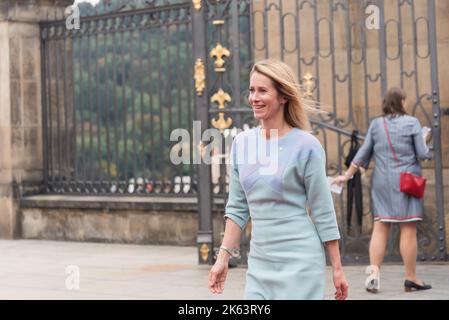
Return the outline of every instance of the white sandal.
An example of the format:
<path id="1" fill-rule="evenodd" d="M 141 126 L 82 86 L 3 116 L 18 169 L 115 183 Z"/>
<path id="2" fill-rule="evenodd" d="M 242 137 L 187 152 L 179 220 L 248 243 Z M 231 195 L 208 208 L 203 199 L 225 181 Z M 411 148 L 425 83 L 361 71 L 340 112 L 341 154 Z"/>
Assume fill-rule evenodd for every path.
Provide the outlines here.
<path id="1" fill-rule="evenodd" d="M 366 268 L 366 274 L 369 274 L 365 282 L 365 286 L 367 291 L 373 293 L 377 293 L 380 289 L 380 271 L 378 266 L 374 265 L 371 265 Z"/>

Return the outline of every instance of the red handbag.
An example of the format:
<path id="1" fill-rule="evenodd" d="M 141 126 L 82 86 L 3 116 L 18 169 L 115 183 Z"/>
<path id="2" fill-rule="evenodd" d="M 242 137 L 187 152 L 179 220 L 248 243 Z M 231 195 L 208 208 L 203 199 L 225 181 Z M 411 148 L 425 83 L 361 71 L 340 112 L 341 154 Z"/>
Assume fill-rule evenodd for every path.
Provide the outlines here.
<path id="1" fill-rule="evenodd" d="M 400 191 L 406 193 L 410 195 L 418 198 L 422 198 L 424 195 L 425 188 L 426 184 L 426 179 L 422 177 L 418 176 L 415 175 L 409 172 L 402 172 L 400 175 Z"/>
<path id="2" fill-rule="evenodd" d="M 400 191 L 414 197 L 418 198 L 422 198 L 424 195 L 426 183 L 426 179 L 420 176 L 415 175 L 410 172 L 401 172 L 400 177 Z M 396 155 L 393 147 L 391 143 L 390 137 L 388 132 L 386 119 L 384 117 L 384 125 L 389 144 L 396 162 L 399 163 L 399 161 Z"/>

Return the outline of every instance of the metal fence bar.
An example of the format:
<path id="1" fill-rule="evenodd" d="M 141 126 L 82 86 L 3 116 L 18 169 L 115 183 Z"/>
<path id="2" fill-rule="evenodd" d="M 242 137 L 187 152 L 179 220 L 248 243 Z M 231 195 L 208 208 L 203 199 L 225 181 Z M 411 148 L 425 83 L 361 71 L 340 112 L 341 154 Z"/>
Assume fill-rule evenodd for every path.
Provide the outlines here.
<path id="1" fill-rule="evenodd" d="M 98 47 L 98 32 L 95 32 L 95 77 L 96 81 L 95 86 L 95 96 L 96 129 L 97 135 L 96 133 L 97 153 L 98 157 L 96 165 L 93 165 L 93 170 L 98 174 L 94 177 L 94 181 L 99 188 L 93 188 L 94 193 L 101 192 L 104 177 L 101 171 L 102 167 L 102 160 L 101 135 L 101 128 L 102 130 L 101 121 L 101 112 L 99 99 L 100 97 L 99 86 L 100 88 L 99 69 L 99 65 L 98 58 L 99 60 Z M 98 21 L 95 24 L 95 29 L 98 30 Z"/>
<path id="2" fill-rule="evenodd" d="M 380 16 L 380 20 L 381 24 L 379 32 L 379 59 L 381 78 L 381 96 L 385 96 L 388 87 L 387 80 L 387 70 L 386 61 L 387 57 L 386 50 L 386 42 L 385 9 L 384 0 L 380 0 L 379 2 Z"/>
<path id="3" fill-rule="evenodd" d="M 63 81 L 64 103 L 63 107 L 64 113 L 64 121 L 65 143 L 65 155 L 66 159 L 65 164 L 65 175 L 64 173 L 65 180 L 64 182 L 65 186 L 64 190 L 67 191 L 70 189 L 70 184 L 72 177 L 70 170 L 71 165 L 70 162 L 70 152 L 71 154 L 70 145 L 70 138 L 68 120 L 68 115 L 69 109 L 67 96 L 69 93 L 67 85 L 67 79 L 69 74 L 67 68 L 67 46 L 66 37 L 63 40 L 63 46 L 64 50 L 63 57 Z"/>
<path id="4" fill-rule="evenodd" d="M 48 69 L 47 77 L 47 82 L 46 82 L 48 90 L 48 132 L 47 130 L 48 136 L 48 150 L 47 155 L 49 162 L 49 168 L 50 180 L 49 187 L 53 188 L 55 180 L 55 175 L 53 174 L 54 170 L 53 145 L 53 134 L 52 130 L 53 126 L 52 107 L 52 88 L 51 90 L 52 82 L 52 70 L 50 62 L 51 60 L 51 44 L 49 41 L 48 46 L 48 50 L 47 63 L 46 65 Z"/>
<path id="5" fill-rule="evenodd" d="M 132 112 L 131 113 L 132 119 L 131 123 L 132 139 L 132 151 L 133 155 L 132 160 L 132 169 L 133 174 L 131 179 L 135 182 L 135 176 L 137 173 L 137 164 L 136 133 L 136 117 L 135 94 L 135 77 L 134 58 L 135 28 L 130 33 L 130 41 L 129 48 L 130 62 L 132 75 L 130 76 L 131 88 L 131 108 Z M 131 20 L 135 17 L 131 16 Z M 126 140 L 128 135 L 126 133 Z"/>
<path id="6" fill-rule="evenodd" d="M 151 142 L 149 149 L 151 153 L 150 161 L 151 165 L 150 164 L 151 170 L 151 174 L 153 174 L 155 170 L 155 150 L 154 135 L 153 120 L 154 116 L 153 103 L 153 87 L 157 86 L 153 86 L 154 81 L 153 80 L 153 68 L 151 56 L 152 54 L 152 44 L 151 29 L 148 29 L 147 34 L 148 32 L 148 62 L 149 80 L 148 82 L 149 86 L 148 92 L 150 96 L 149 98 L 150 104 L 149 113 L 150 111 L 150 130 L 149 128 L 150 144 Z M 152 190 L 153 186 L 153 181 L 146 190 L 148 191 Z"/>
<path id="7" fill-rule="evenodd" d="M 184 44 L 191 39 L 191 2 L 187 2 L 150 8 L 90 16 L 81 18 L 81 29 L 69 31 L 65 27 L 65 20 L 41 23 L 43 82 L 42 92 L 45 154 L 44 159 L 44 187 L 51 193 L 137 193 L 174 195 L 173 183 L 176 176 L 182 178 L 175 194 L 182 194 L 179 189 L 195 180 L 192 170 L 184 166 L 174 166 L 169 162 L 170 147 L 168 139 L 171 130 L 176 126 L 185 126 L 191 131 L 193 100 L 191 93 L 191 53 L 182 51 Z M 130 178 L 139 181 L 139 188 L 133 187 Z M 194 186 L 185 191 L 187 196 L 193 192 Z M 186 174 L 191 176 L 190 182 L 182 177 Z M 186 44 L 187 51 L 193 50 Z M 142 192 L 142 178 L 145 184 Z M 152 187 L 157 184 L 156 192 Z M 144 70 L 148 66 L 148 75 Z"/>
<path id="8" fill-rule="evenodd" d="M 111 173 L 111 161 L 112 163 L 111 154 L 110 128 L 110 106 L 109 102 L 113 100 L 109 98 L 109 84 L 108 61 L 108 49 L 109 45 L 108 44 L 108 35 L 106 32 L 104 35 L 104 65 L 105 89 L 104 102 L 103 109 L 104 107 L 105 125 L 106 142 L 107 176 L 106 191 L 110 190 L 112 178 Z"/>
<path id="9" fill-rule="evenodd" d="M 93 97 L 94 93 L 94 90 L 92 90 L 92 77 L 94 73 L 92 69 L 96 66 L 92 66 L 91 59 L 91 47 L 92 37 L 93 36 L 89 35 L 87 40 L 88 40 L 88 73 L 89 97 L 89 156 L 89 163 L 88 167 L 89 171 L 89 180 L 88 187 L 90 187 L 89 191 L 94 192 L 95 171 L 94 168 L 94 159 L 95 155 L 94 148 L 94 135 L 93 131 L 94 115 L 94 102 L 95 97 Z"/>
<path id="10" fill-rule="evenodd" d="M 80 90 L 80 105 L 79 109 L 80 115 L 80 121 L 81 143 L 81 154 L 80 158 L 82 174 L 81 181 L 85 182 L 87 177 L 86 172 L 85 148 L 84 127 L 84 111 L 83 104 L 84 98 L 83 100 L 84 95 L 83 91 L 84 85 L 83 86 L 84 79 L 82 65 L 82 42 L 83 44 L 82 38 L 80 38 L 79 55 L 79 72 L 80 80 L 79 84 Z M 79 190 L 85 191 L 85 186 L 83 185 Z M 78 162 L 78 159 L 75 161 Z M 86 100 L 88 100 L 87 98 L 86 96 Z"/>
<path id="11" fill-rule="evenodd" d="M 59 80 L 61 79 L 60 72 L 60 42 L 58 39 L 55 43 L 55 56 L 56 60 L 55 81 L 56 107 L 56 134 L 55 138 L 56 140 L 57 162 L 58 168 L 57 166 L 57 171 L 56 178 L 58 181 L 55 185 L 56 188 L 61 189 L 62 183 L 62 156 L 61 133 L 60 100 Z"/>
<path id="12" fill-rule="evenodd" d="M 430 46 L 431 86 L 432 84 L 432 110 L 434 118 L 433 129 L 435 150 L 434 154 L 435 162 L 435 182 L 437 187 L 436 190 L 436 202 L 438 214 L 438 252 L 440 260 L 445 260 L 448 258 L 448 254 L 446 244 L 445 219 L 444 204 L 443 178 L 442 153 L 441 147 L 442 143 L 441 138 L 441 114 L 439 80 L 437 46 L 436 23 L 436 16 L 435 0 L 428 0 L 427 5 L 429 25 L 429 32 L 428 34 Z"/>
<path id="13" fill-rule="evenodd" d="M 125 65 L 124 50 L 125 46 L 124 37 L 125 29 L 122 29 L 120 35 L 121 43 L 120 41 L 121 46 L 120 50 L 121 58 L 121 80 L 122 92 L 121 107 L 122 127 L 123 131 L 124 151 L 124 166 L 125 170 L 122 174 L 124 181 L 125 186 L 124 187 L 126 190 L 126 184 L 128 181 L 128 150 L 127 127 L 127 95 L 125 83 L 126 79 Z"/>
<path id="14" fill-rule="evenodd" d="M 146 151 L 145 144 L 145 126 L 144 119 L 145 115 L 144 102 L 144 96 L 143 73 L 144 70 L 143 63 L 142 44 L 143 40 L 144 30 L 139 30 L 139 36 L 138 34 L 139 42 L 138 46 L 139 64 L 139 80 L 140 102 L 140 141 L 141 145 L 140 156 L 141 166 L 140 168 L 142 173 L 138 176 L 142 179 L 141 183 L 143 183 L 143 190 L 138 190 L 139 194 L 145 192 L 145 176 L 146 172 L 145 149 Z"/>
<path id="15" fill-rule="evenodd" d="M 120 184 L 120 176 L 119 171 L 120 165 L 119 158 L 120 160 L 119 151 L 119 135 L 118 131 L 119 115 L 119 110 L 118 112 L 119 105 L 117 93 L 117 81 L 118 77 L 117 72 L 117 47 L 116 45 L 118 41 L 116 41 L 117 38 L 116 33 L 112 34 L 113 38 L 112 59 L 113 67 L 112 65 L 113 77 L 113 91 L 114 103 L 113 101 L 114 109 L 114 147 L 115 169 L 116 167 L 115 173 L 116 177 L 115 178 L 115 187 L 111 186 L 112 191 L 118 191 Z"/>
<path id="16" fill-rule="evenodd" d="M 44 39 L 41 42 L 41 59 L 42 63 L 41 82 L 43 84 L 41 89 L 42 113 L 43 137 L 43 154 L 42 152 L 43 160 L 43 170 L 44 168 L 43 177 L 43 190 L 48 192 L 49 182 L 49 159 L 48 154 L 49 150 L 48 133 L 48 115 L 47 102 L 49 98 L 47 94 L 48 90 L 47 79 L 48 81 L 47 67 L 48 69 L 47 50 L 47 43 Z"/>
<path id="17" fill-rule="evenodd" d="M 162 51 L 161 44 L 162 30 L 159 30 L 158 45 L 157 44 L 158 60 L 158 88 L 157 88 L 159 100 L 159 117 L 160 121 L 159 126 L 159 150 L 158 154 L 163 156 L 163 127 L 164 129 L 162 118 L 163 120 L 163 110 L 161 102 L 162 100 L 162 91 L 163 85 L 168 85 L 168 83 L 163 83 L 162 80 L 162 74 L 161 53 L 161 49 Z M 159 181 L 162 179 L 163 181 L 163 173 L 162 171 L 162 176 L 160 176 L 156 182 L 156 186 L 158 186 L 163 189 L 163 182 Z"/>
<path id="18" fill-rule="evenodd" d="M 73 129 L 71 149 L 73 150 L 73 154 L 72 159 L 73 170 L 72 187 L 68 192 L 77 192 L 78 190 L 77 183 L 79 178 L 78 175 L 78 166 L 77 155 L 78 151 L 77 142 L 77 136 L 78 132 L 77 131 L 79 126 L 77 126 L 77 114 L 76 112 L 77 108 L 77 104 L 81 98 L 77 100 L 75 92 L 72 92 L 72 102 L 73 110 L 71 110 L 72 114 L 72 121 Z M 75 83 L 76 71 L 75 67 L 76 63 L 75 45 L 76 41 L 79 41 L 80 46 L 82 42 L 74 38 L 72 44 L 73 59 L 72 63 L 73 63 L 71 70 L 72 70 L 71 77 L 72 82 L 71 87 L 73 87 Z"/>
<path id="19" fill-rule="evenodd" d="M 181 88 L 181 79 L 180 64 L 181 60 L 180 51 L 180 25 L 176 23 L 176 56 L 175 63 L 176 69 L 175 67 L 176 84 L 178 88 Z M 183 188 L 183 169 L 182 165 L 175 167 L 176 173 L 177 174 L 175 178 L 179 177 L 179 181 L 173 181 L 178 184 L 173 186 L 173 190 L 175 194 L 182 192 Z M 182 128 L 181 124 L 182 120 L 181 113 L 182 115 L 181 94 L 181 90 L 178 90 L 176 95 L 177 113 L 177 128 Z"/>

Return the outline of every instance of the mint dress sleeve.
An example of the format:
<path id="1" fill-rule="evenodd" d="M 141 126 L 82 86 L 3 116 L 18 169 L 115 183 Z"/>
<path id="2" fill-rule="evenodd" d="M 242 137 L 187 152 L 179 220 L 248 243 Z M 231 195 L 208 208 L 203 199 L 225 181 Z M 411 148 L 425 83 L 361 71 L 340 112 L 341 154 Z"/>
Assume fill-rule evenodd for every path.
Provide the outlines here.
<path id="1" fill-rule="evenodd" d="M 330 188 L 328 184 L 325 166 L 326 166 L 325 150 L 320 146 L 311 150 L 309 157 L 305 165 L 304 174 L 304 182 L 308 204 L 311 210 L 311 216 L 317 230 L 320 238 L 323 243 L 328 241 L 340 239 L 340 234 L 338 228 L 334 206 Z"/>
<path id="2" fill-rule="evenodd" d="M 231 158 L 230 183 L 229 188 L 229 194 L 227 204 L 225 210 L 225 219 L 229 218 L 239 226 L 243 231 L 250 217 L 248 204 L 245 192 L 242 187 L 240 180 L 239 174 L 237 157 L 236 152 L 237 149 L 236 144 L 236 140 L 234 140 L 232 145 L 230 154 Z"/>

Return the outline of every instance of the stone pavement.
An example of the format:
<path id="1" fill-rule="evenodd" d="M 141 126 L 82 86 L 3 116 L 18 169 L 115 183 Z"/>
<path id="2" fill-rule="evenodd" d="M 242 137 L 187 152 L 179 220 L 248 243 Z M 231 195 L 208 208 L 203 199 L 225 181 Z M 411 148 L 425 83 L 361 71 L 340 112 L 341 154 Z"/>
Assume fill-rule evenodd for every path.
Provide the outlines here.
<path id="1" fill-rule="evenodd" d="M 212 295 L 207 288 L 207 278 L 210 267 L 197 265 L 196 248 L 190 247 L 153 246 L 28 240 L 0 240 L 0 299 L 99 299 L 103 300 L 118 299 L 187 299 L 192 300 L 225 299 L 235 300 L 243 299 L 246 268 L 231 268 L 224 294 L 217 296 Z M 381 291 L 375 295 L 368 293 L 364 290 L 364 266 L 345 266 L 345 272 L 350 284 L 349 299 L 423 299 L 449 299 L 449 263 L 444 264 L 418 264 L 419 276 L 433 285 L 434 289 L 421 292 L 405 293 L 403 289 L 403 267 L 399 265 L 386 265 L 382 268 Z M 327 272 L 326 299 L 332 299 L 333 292 L 330 267 Z M 76 282 L 72 281 L 76 275 L 76 270 L 79 270 L 79 290 L 76 289 Z M 74 285 L 73 290 L 67 289 Z M 76 266 L 74 270 L 69 266 Z"/>

